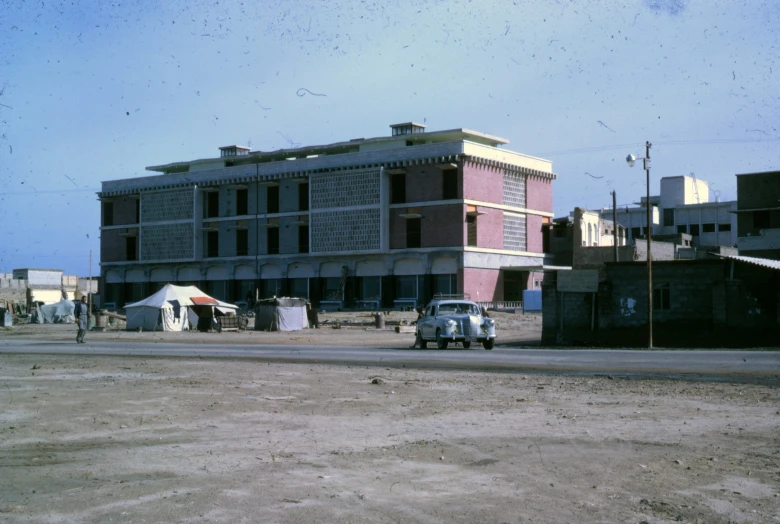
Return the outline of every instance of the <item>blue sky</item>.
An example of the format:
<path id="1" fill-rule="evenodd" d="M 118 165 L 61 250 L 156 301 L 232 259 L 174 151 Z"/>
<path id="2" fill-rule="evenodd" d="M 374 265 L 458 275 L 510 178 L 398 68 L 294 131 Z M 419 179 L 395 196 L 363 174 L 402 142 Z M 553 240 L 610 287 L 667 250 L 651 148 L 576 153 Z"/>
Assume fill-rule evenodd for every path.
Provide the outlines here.
<path id="1" fill-rule="evenodd" d="M 92 274 L 99 274 L 99 204 L 95 197 L 101 181 L 146 175 L 145 166 L 218 155 L 217 147 L 236 143 L 259 151 L 389 134 L 389 124 L 411 120 L 425 122 L 430 131 L 463 127 L 508 138 L 511 150 L 551 159 L 559 178 L 554 184 L 555 216 L 565 215 L 576 206 L 595 208 L 609 205 L 613 188 L 621 205 L 638 201 L 646 190 L 642 167 L 628 168 L 623 160 L 629 152 L 642 156 L 645 139 L 652 142 L 651 191 L 657 194 L 659 177 L 692 174 L 709 182 L 721 200 L 736 199 L 735 173 L 780 169 L 780 7 L 775 1 L 677 0 L 340 1 L 256 2 L 231 0 L 187 1 L 114 1 L 81 0 L 77 2 L 0 0 L 0 273 L 23 267 L 58 268 L 84 277 L 89 271 L 89 250 L 93 252 Z"/>

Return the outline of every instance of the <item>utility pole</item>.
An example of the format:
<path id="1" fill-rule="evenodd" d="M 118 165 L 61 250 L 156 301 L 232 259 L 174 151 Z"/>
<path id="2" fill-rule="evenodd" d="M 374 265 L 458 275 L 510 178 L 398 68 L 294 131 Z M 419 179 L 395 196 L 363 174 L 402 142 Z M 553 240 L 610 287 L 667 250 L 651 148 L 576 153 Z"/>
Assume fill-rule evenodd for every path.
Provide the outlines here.
<path id="1" fill-rule="evenodd" d="M 646 236 L 647 240 L 647 266 L 648 288 L 648 349 L 653 349 L 653 298 L 652 267 L 651 242 L 652 237 L 651 220 L 650 185 L 650 151 L 651 143 L 646 140 L 646 155 L 644 165 L 646 172 L 646 180 L 647 232 Z"/>
<path id="2" fill-rule="evenodd" d="M 652 255 L 651 251 L 652 231 L 650 192 L 650 153 L 651 143 L 646 140 L 646 156 L 642 158 L 645 171 L 646 171 L 646 211 L 647 221 L 646 230 L 647 252 L 647 292 L 648 294 L 647 299 L 648 337 L 648 349 L 653 349 L 653 296 L 652 273 Z M 632 167 L 637 159 L 633 154 L 629 154 L 626 158 L 628 166 Z"/>
<path id="3" fill-rule="evenodd" d="M 90 250 L 89 255 L 89 273 L 88 288 L 87 292 L 88 296 L 88 305 L 89 309 L 88 310 L 91 316 L 92 310 L 92 292 L 91 294 L 92 286 L 92 250 Z"/>
<path id="4" fill-rule="evenodd" d="M 616 193 L 614 189 L 611 193 L 612 197 L 613 225 L 613 230 L 614 262 L 618 262 L 618 227 L 616 207 Z"/>

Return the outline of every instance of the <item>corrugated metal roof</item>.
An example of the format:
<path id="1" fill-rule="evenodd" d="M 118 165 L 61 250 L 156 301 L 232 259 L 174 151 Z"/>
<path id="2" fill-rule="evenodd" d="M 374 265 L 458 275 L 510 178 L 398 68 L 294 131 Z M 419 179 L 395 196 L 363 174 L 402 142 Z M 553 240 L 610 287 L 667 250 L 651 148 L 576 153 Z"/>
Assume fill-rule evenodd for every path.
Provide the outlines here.
<path id="1" fill-rule="evenodd" d="M 723 257 L 730 260 L 734 260 L 751 264 L 756 265 L 767 268 L 776 270 L 780 270 L 780 261 L 771 259 L 743 256 L 728 255 Z"/>

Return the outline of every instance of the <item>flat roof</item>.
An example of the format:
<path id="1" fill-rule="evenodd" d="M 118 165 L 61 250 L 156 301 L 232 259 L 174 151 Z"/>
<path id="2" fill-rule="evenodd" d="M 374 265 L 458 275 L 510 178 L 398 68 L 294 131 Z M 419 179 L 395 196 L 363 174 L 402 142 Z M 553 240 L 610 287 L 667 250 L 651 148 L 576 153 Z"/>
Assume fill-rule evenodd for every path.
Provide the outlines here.
<path id="1" fill-rule="evenodd" d="M 348 140 L 327 144 L 280 149 L 271 151 L 252 151 L 242 157 L 243 159 L 254 156 L 262 158 L 274 158 L 283 159 L 291 157 L 356 152 L 361 146 L 403 140 L 426 140 L 430 139 L 436 142 L 455 141 L 462 141 L 466 140 L 493 147 L 508 144 L 509 140 L 500 137 L 463 128 L 457 128 L 448 130 L 436 131 L 428 131 L 404 135 L 374 137 L 357 141 L 353 140 Z M 144 169 L 150 171 L 163 172 L 180 167 L 223 160 L 221 157 L 210 157 L 186 161 L 181 161 L 158 165 L 148 166 Z M 230 147 L 241 147 L 239 146 L 226 146 Z"/>

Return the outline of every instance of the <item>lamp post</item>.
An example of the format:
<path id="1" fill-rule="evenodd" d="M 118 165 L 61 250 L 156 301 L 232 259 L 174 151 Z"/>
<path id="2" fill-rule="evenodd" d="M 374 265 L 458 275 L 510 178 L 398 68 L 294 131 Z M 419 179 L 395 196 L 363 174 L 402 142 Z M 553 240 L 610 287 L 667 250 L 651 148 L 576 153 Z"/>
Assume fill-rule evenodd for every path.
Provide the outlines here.
<path id="1" fill-rule="evenodd" d="M 647 290 L 648 296 L 647 302 L 648 312 L 648 349 L 653 349 L 653 296 L 652 273 L 652 261 L 651 248 L 652 230 L 650 193 L 650 151 L 651 143 L 646 140 L 646 156 L 642 158 L 638 158 L 631 154 L 627 156 L 626 160 L 629 167 L 633 167 L 635 161 L 639 159 L 643 160 L 643 165 L 646 172 L 646 205 L 647 227 L 646 233 L 647 249 L 647 278 L 648 286 Z"/>

